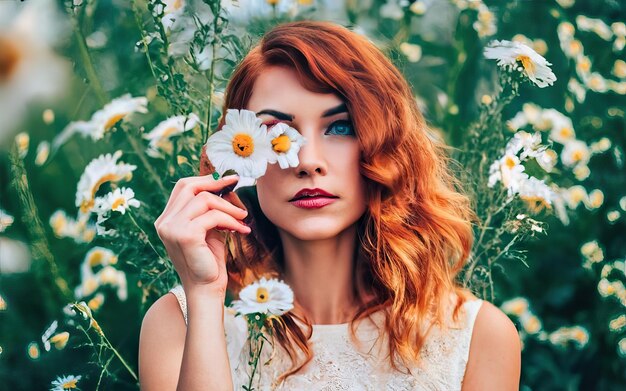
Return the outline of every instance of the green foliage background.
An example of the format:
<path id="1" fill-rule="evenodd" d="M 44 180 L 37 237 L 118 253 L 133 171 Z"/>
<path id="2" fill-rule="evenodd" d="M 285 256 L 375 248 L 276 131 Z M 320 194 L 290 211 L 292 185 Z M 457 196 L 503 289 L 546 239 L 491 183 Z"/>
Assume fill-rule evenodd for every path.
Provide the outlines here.
<path id="1" fill-rule="evenodd" d="M 543 214 L 535 218 L 543 222 L 548 235 L 534 236 L 520 247 L 527 264 L 508 256 L 488 271 L 494 296 L 484 296 L 498 305 L 514 297 L 526 297 L 545 330 L 554 330 L 565 325 L 580 325 L 587 329 L 591 338 L 583 348 L 561 347 L 530 337 L 524 341 L 521 389 L 528 390 L 618 390 L 626 383 L 626 357 L 617 346 L 626 335 L 626 329 L 611 331 L 608 322 L 626 311 L 617 300 L 600 296 L 598 286 L 602 264 L 626 257 L 624 196 L 626 187 L 623 153 L 626 142 L 623 93 L 587 91 L 586 99 L 578 103 L 568 87 L 568 79 L 576 76 L 575 63 L 561 50 L 557 28 L 561 21 L 574 23 L 579 14 L 603 20 L 607 25 L 626 20 L 626 4 L 618 1 L 487 1 L 483 3 L 493 14 L 498 31 L 481 37 L 473 26 L 478 17 L 475 5 L 461 11 L 456 0 L 423 1 L 427 11 L 421 16 L 410 9 L 413 1 L 402 4 L 403 15 L 398 20 L 380 15 L 385 1 L 313 2 L 312 6 L 299 6 L 297 13 L 289 13 L 291 1 L 281 0 L 274 8 L 263 1 L 242 2 L 231 14 L 241 14 L 243 19 L 224 17 L 223 24 L 208 24 L 206 37 L 195 37 L 198 46 L 210 43 L 230 49 L 216 52 L 223 60 L 207 71 L 168 57 L 165 43 L 156 38 L 148 45 L 148 57 L 140 41 L 158 29 L 158 21 L 151 14 L 155 2 L 89 1 L 59 4 L 72 27 L 58 52 L 72 62 L 74 76 L 59 100 L 32 102 L 19 129 L 29 133 L 31 147 L 44 140 L 52 140 L 69 122 L 87 118 L 113 98 L 129 93 L 149 98 L 149 111 L 117 126 L 117 130 L 96 142 L 75 135 L 41 166 L 34 163 L 34 147 L 22 160 L 37 210 L 25 208 L 25 195 L 13 185 L 21 172 L 16 161 L 10 159 L 11 140 L 5 140 L 0 151 L 0 206 L 14 217 L 16 222 L 1 235 L 28 243 L 34 258 L 28 273 L 0 274 L 0 294 L 8 305 L 0 314 L 0 384 L 11 390 L 47 389 L 56 376 L 69 373 L 84 376 L 78 386 L 86 390 L 99 388 L 121 390 L 138 388 L 136 380 L 109 349 L 76 332 L 63 350 L 43 351 L 36 361 L 28 357 L 27 345 L 39 339 L 52 320 L 62 318 L 62 308 L 75 299 L 60 291 L 49 268 L 52 262 L 71 291 L 81 283 L 79 269 L 87 250 L 99 244 L 120 253 L 119 268 L 127 273 L 129 298 L 121 302 L 109 291 L 106 302 L 94 315 L 112 345 L 136 373 L 139 329 L 145 309 L 176 280 L 172 268 L 155 264 L 155 256 L 144 239 L 159 243 L 152 222 L 160 213 L 177 178 L 197 173 L 196 153 L 219 117 L 219 107 L 206 107 L 211 91 L 222 90 L 233 67 L 263 32 L 280 22 L 297 19 L 324 19 L 361 29 L 390 56 L 411 84 L 429 122 L 462 155 L 470 144 L 471 128 L 484 110 L 482 95 L 492 96 L 500 90 L 495 63 L 484 59 L 482 52 L 489 39 L 510 39 L 517 34 L 545 41 L 548 49 L 545 55 L 558 79 L 552 87 L 540 89 L 527 83 L 521 85 L 519 95 L 501 113 L 504 120 L 512 118 L 527 101 L 558 110 L 571 118 L 578 138 L 590 142 L 606 137 L 613 143 L 608 151 L 593 157 L 589 164 L 591 175 L 581 183 L 564 174 L 559 180 L 565 187 L 580 183 L 588 189 L 602 189 L 604 202 L 598 209 L 579 208 L 570 215 L 571 223 L 565 227 L 553 214 Z M 124 152 L 122 161 L 138 165 L 131 185 L 142 205 L 136 216 L 147 235 L 143 236 L 131 226 L 117 244 L 98 237 L 93 243 L 79 244 L 67 238 L 56 238 L 47 220 L 58 208 L 74 215 L 76 186 L 86 165 L 98 155 L 120 149 Z M 140 135 L 167 117 L 194 111 L 204 122 L 190 136 L 177 139 L 178 154 L 188 157 L 189 165 L 178 165 L 176 158 L 147 160 L 163 184 L 162 190 L 143 165 Z M 595 70 L 610 79 L 615 60 L 625 58 L 623 50 L 611 50 L 611 43 L 590 32 L 576 31 Z M 604 260 L 590 268 L 583 268 L 582 244 L 596 239 L 604 251 Z M 504 127 L 487 129 L 481 136 L 500 145 L 513 134 Z M 421 46 L 421 59 L 412 63 L 402 51 L 402 42 Z M 105 35 L 105 45 L 83 45 L 95 31 Z M 46 108 L 55 111 L 54 121 L 45 123 L 41 114 Z M 35 216 L 43 221 L 43 236 L 37 234 Z M 612 221 L 606 218 L 612 210 L 621 214 Z M 213 0 L 205 4 L 215 11 L 219 5 Z M 494 191 L 487 188 L 472 189 L 477 193 Z M 465 166 L 463 176 L 477 168 Z"/>

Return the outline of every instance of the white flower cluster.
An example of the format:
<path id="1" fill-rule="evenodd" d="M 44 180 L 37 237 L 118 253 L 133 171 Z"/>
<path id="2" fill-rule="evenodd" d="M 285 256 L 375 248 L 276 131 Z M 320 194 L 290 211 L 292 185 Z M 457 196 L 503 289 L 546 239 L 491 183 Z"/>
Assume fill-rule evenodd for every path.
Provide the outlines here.
<path id="1" fill-rule="evenodd" d="M 95 141 L 102 139 L 106 133 L 110 130 L 119 122 L 125 120 L 133 113 L 148 113 L 147 104 L 148 102 L 146 97 L 132 97 L 129 93 L 114 99 L 92 115 L 90 121 L 76 121 L 69 123 L 59 135 L 52 141 L 52 148 L 55 152 L 70 137 L 77 132 L 84 137 L 89 137 Z"/>
<path id="2" fill-rule="evenodd" d="M 577 348 L 582 348 L 586 346 L 589 341 L 589 334 L 587 330 L 580 326 L 562 327 L 552 332 L 544 332 L 541 320 L 530 310 L 530 306 L 528 300 L 522 297 L 516 297 L 502 303 L 500 307 L 507 315 L 514 316 L 520 323 L 523 328 L 519 331 L 522 343 L 530 336 L 535 338 L 540 341 L 546 341 L 556 346 L 566 347 L 569 342 L 574 342 Z"/>
<path id="3" fill-rule="evenodd" d="M 554 165 L 552 156 L 547 150 L 547 146 L 541 144 L 541 135 L 537 133 L 532 134 L 519 130 L 507 144 L 503 156 L 491 164 L 489 171 L 488 187 L 493 187 L 500 181 L 507 190 L 510 198 L 517 194 L 531 205 L 551 206 L 555 196 L 554 192 L 545 182 L 527 174 L 522 163 L 530 158 L 534 159 L 547 170 L 551 170 Z"/>
<path id="4" fill-rule="evenodd" d="M 621 95 L 626 94 L 626 83 L 623 79 L 626 75 L 626 63 L 622 60 L 616 60 L 613 69 L 613 73 L 619 80 L 608 79 L 598 72 L 592 70 L 592 62 L 589 56 L 585 55 L 583 43 L 575 37 L 576 28 L 571 22 L 561 22 L 556 29 L 562 51 L 566 56 L 574 61 L 577 78 L 571 78 L 568 84 L 568 89 L 574 96 L 579 103 L 584 102 L 587 89 L 600 93 L 604 93 L 610 90 Z M 615 35 L 615 43 L 619 48 L 615 51 L 621 51 L 626 41 L 626 28 L 623 22 L 614 23 L 610 29 L 602 20 L 588 18 L 580 14 L 576 20 L 579 29 L 585 31 L 593 31 L 605 39 Z M 566 102 L 566 107 L 573 110 L 573 104 Z"/>
<path id="5" fill-rule="evenodd" d="M 100 156 L 89 163 L 85 169 L 79 181 L 76 196 L 76 206 L 80 208 L 80 213 L 90 213 L 93 209 L 95 205 L 95 196 L 101 185 L 107 182 L 111 182 L 115 183 L 123 180 L 128 182 L 132 177 L 132 172 L 138 167 L 124 163 L 118 163 L 117 160 L 121 157 L 122 152 L 118 150 L 112 156 L 110 153 Z"/>
<path id="6" fill-rule="evenodd" d="M 127 280 L 124 272 L 115 268 L 113 265 L 117 264 L 118 258 L 111 250 L 101 247 L 96 246 L 89 250 L 84 259 L 80 267 L 81 273 L 81 281 L 80 285 L 76 287 L 74 293 L 78 300 L 94 295 L 86 304 L 92 310 L 97 310 L 104 302 L 104 295 L 100 292 L 95 292 L 102 286 L 109 286 L 115 288 L 118 299 L 123 301 L 127 299 Z"/>
<path id="7" fill-rule="evenodd" d="M 49 222 L 54 234 L 58 238 L 70 238 L 79 243 L 88 243 L 92 241 L 96 234 L 96 228 L 94 224 L 89 223 L 89 214 L 78 214 L 76 220 L 70 217 L 62 210 L 57 210 L 49 217 Z"/>

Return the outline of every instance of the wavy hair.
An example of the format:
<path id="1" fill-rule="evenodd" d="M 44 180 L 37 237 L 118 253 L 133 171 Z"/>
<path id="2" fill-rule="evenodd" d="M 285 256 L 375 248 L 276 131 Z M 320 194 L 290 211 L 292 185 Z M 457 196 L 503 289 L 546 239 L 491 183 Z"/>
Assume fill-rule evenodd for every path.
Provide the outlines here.
<path id="1" fill-rule="evenodd" d="M 355 338 L 356 323 L 381 309 L 385 314 L 384 330 L 388 338 L 389 357 L 392 368 L 399 370 L 397 358 L 406 366 L 419 362 L 421 350 L 433 325 L 447 325 L 449 314 L 446 309 L 453 308 L 453 320 L 458 320 L 460 307 L 470 296 L 470 292 L 459 284 L 456 277 L 467 261 L 473 241 L 472 221 L 477 220 L 469 199 L 462 191 L 460 184 L 449 169 L 450 158 L 446 154 L 446 145 L 434 138 L 417 106 L 410 87 L 404 77 L 383 53 L 364 37 L 336 24 L 316 21 L 299 21 L 281 24 L 268 31 L 236 68 L 226 89 L 223 108 L 246 109 L 256 78 L 269 66 L 285 66 L 293 68 L 304 88 L 313 92 L 337 94 L 345 101 L 354 124 L 361 151 L 360 170 L 366 181 L 367 209 L 358 222 L 358 242 L 355 258 L 354 291 L 361 300 L 359 310 L 350 323 L 351 337 Z M 235 293 L 261 275 L 280 277 L 285 270 L 281 244 L 276 228 L 261 212 L 254 188 L 242 188 L 236 195 L 250 212 L 246 221 L 252 228 L 252 233 L 246 236 L 235 234 L 228 239 L 227 261 L 229 273 L 229 289 Z M 312 334 L 311 322 L 288 312 L 282 317 L 284 322 L 274 322 L 275 336 L 291 359 L 292 367 L 280 376 L 279 381 L 298 371 L 314 357 L 308 341 Z M 203 150 L 200 173 L 204 175 L 214 171 Z M 302 321 L 309 328 L 305 334 L 295 319 Z M 298 364 L 296 346 L 304 356 L 304 360 Z M 225 124 L 222 116 L 217 130 Z"/>

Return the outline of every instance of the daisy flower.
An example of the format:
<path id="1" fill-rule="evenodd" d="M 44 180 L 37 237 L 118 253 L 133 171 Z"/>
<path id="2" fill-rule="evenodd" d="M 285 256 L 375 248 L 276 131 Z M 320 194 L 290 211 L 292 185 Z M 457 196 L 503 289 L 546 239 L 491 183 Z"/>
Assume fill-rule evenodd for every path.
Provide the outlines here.
<path id="1" fill-rule="evenodd" d="M 241 177 L 255 179 L 265 174 L 268 163 L 273 163 L 277 160 L 272 148 L 271 140 L 268 134 L 266 125 L 262 125 L 262 120 L 256 117 L 254 112 L 247 110 L 228 109 L 225 118 L 225 123 L 221 130 L 214 133 L 209 137 L 206 143 L 206 154 L 217 172 L 221 176 L 228 170 L 234 170 Z"/>
<path id="2" fill-rule="evenodd" d="M 561 159 L 564 165 L 568 167 L 572 167 L 576 165 L 586 165 L 589 161 L 591 154 L 589 148 L 585 142 L 580 140 L 570 140 L 565 144 L 563 149 L 561 153 Z"/>
<path id="3" fill-rule="evenodd" d="M 161 22 L 165 30 L 169 30 L 178 17 L 180 17 L 185 7 L 185 0 L 162 0 L 165 5 L 163 12 L 164 14 L 161 20 Z"/>
<path id="4" fill-rule="evenodd" d="M 173 145 L 170 139 L 172 136 L 181 134 L 194 128 L 199 121 L 199 118 L 193 113 L 188 116 L 189 117 L 181 115 L 172 117 L 165 120 L 160 123 L 150 132 L 142 136 L 144 139 L 149 140 L 149 145 L 146 151 L 148 155 L 156 158 L 163 156 L 162 151 L 168 154 L 173 153 Z"/>
<path id="5" fill-rule="evenodd" d="M 123 188 L 118 188 L 102 197 L 95 198 L 95 206 L 94 208 L 98 214 L 104 214 L 113 211 L 120 212 L 121 214 L 125 214 L 126 210 L 132 207 L 138 208 L 140 206 L 140 202 L 134 198 L 135 194 L 131 188 L 121 187 Z"/>
<path id="6" fill-rule="evenodd" d="M 0 1 L 0 119 L 0 140 L 11 135 L 26 113 L 32 102 L 42 99 L 50 100 L 62 94 L 69 77 L 71 66 L 69 62 L 56 54 L 53 48 L 64 41 L 69 25 L 66 17 L 54 0 L 43 0 L 36 2 L 14 2 Z"/>
<path id="7" fill-rule="evenodd" d="M 522 315 L 523 313 L 528 311 L 529 307 L 529 303 L 527 299 L 522 297 L 517 297 L 506 301 L 502 303 L 500 307 L 502 311 L 510 315 L 514 315 L 518 317 Z"/>
<path id="8" fill-rule="evenodd" d="M 242 289 L 239 294 L 239 300 L 232 301 L 232 307 L 239 313 L 245 315 L 255 313 L 270 314 L 278 316 L 292 309 L 294 297 L 293 292 L 289 286 L 283 282 L 275 279 L 267 280 L 264 276 L 260 280 L 249 285 Z"/>
<path id="9" fill-rule="evenodd" d="M 404 42 L 400 44 L 400 48 L 401 52 L 405 55 L 410 62 L 417 62 L 421 59 L 422 55 L 422 49 L 420 45 L 408 43 L 409 42 Z"/>
<path id="10" fill-rule="evenodd" d="M 284 123 L 279 123 L 274 125 L 269 132 L 269 136 L 271 139 L 272 148 L 276 155 L 276 159 L 280 167 L 283 169 L 291 167 L 295 167 L 299 165 L 298 154 L 301 146 L 305 144 L 306 140 L 298 131 Z"/>
<path id="11" fill-rule="evenodd" d="M 580 326 L 573 326 L 571 327 L 562 327 L 551 333 L 550 332 L 549 340 L 553 345 L 567 346 L 567 343 L 571 341 L 575 343 L 578 348 L 582 348 L 588 343 L 589 339 L 589 334 L 587 330 Z"/>
<path id="12" fill-rule="evenodd" d="M 520 186 L 517 192 L 522 200 L 524 200 L 531 211 L 538 212 L 545 208 L 551 208 L 552 202 L 556 197 L 555 193 L 545 182 L 534 177 L 530 176 L 520 182 Z"/>
<path id="13" fill-rule="evenodd" d="M 0 233 L 5 231 L 8 227 L 12 225 L 14 221 L 14 217 L 9 214 L 4 210 L 0 208 Z"/>
<path id="14" fill-rule="evenodd" d="M 502 158 L 495 161 L 491 166 L 489 170 L 490 175 L 489 177 L 488 186 L 493 187 L 499 180 L 509 190 L 509 194 L 515 193 L 519 187 L 519 182 L 529 176 L 523 172 L 525 168 L 521 163 L 519 158 L 515 155 L 507 152 Z"/>
<path id="15" fill-rule="evenodd" d="M 90 136 L 95 141 L 102 139 L 106 133 L 118 123 L 134 113 L 147 113 L 147 97 L 132 97 L 128 93 L 111 101 L 102 108 L 94 113 L 89 121 L 78 121 L 72 122 L 66 126 L 64 130 L 56 137 L 52 144 L 53 150 L 55 150 L 67 140 L 71 136 L 77 132 L 84 137 Z"/>
<path id="16" fill-rule="evenodd" d="M 60 376 L 50 384 L 53 386 L 49 391 L 63 391 L 71 389 L 77 389 L 77 384 L 81 377 L 82 376 L 67 375 L 69 376 Z"/>
<path id="17" fill-rule="evenodd" d="M 96 228 L 93 224 L 89 223 L 89 214 L 83 214 L 79 213 L 78 219 L 74 219 L 67 216 L 65 212 L 61 210 L 57 210 L 50 216 L 49 223 L 56 237 L 61 238 L 67 237 L 71 238 L 78 243 L 88 243 L 92 241 L 96 233 Z"/>
<path id="18" fill-rule="evenodd" d="M 91 211 L 95 203 L 95 195 L 101 185 L 107 182 L 118 182 L 123 180 L 127 181 L 132 178 L 132 173 L 137 166 L 123 163 L 117 163 L 117 160 L 122 156 L 122 151 L 116 151 L 113 155 L 109 154 L 99 156 L 88 164 L 79 181 L 78 186 L 75 205 L 80 208 L 81 213 L 87 213 Z"/>
<path id="19" fill-rule="evenodd" d="M 495 40 L 489 43 L 484 52 L 485 58 L 498 60 L 497 64 L 501 67 L 509 70 L 518 69 L 518 63 L 521 63 L 521 71 L 533 82 L 538 86 L 542 88 L 552 84 L 557 79 L 549 66 L 553 65 L 532 49 L 522 43 L 503 40 L 501 41 Z"/>

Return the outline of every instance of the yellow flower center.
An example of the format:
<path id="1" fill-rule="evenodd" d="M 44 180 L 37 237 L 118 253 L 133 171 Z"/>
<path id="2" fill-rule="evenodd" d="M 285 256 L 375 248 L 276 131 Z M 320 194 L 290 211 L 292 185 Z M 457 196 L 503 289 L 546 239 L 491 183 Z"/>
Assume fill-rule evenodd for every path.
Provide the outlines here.
<path id="1" fill-rule="evenodd" d="M 547 200 L 542 197 L 538 196 L 520 196 L 526 203 L 528 207 L 533 213 L 537 213 L 541 211 L 545 208 L 546 209 L 551 209 L 551 205 L 549 204 Z"/>
<path id="2" fill-rule="evenodd" d="M 58 334 L 57 334 L 50 338 L 50 342 L 54 344 L 57 349 L 63 349 L 66 345 L 68 341 L 69 337 L 69 332 L 63 332 Z"/>
<path id="3" fill-rule="evenodd" d="M 238 134 L 233 137 L 232 143 L 233 151 L 238 155 L 242 157 L 249 157 L 254 151 L 254 140 L 250 135 L 241 133 L 243 134 Z"/>
<path id="4" fill-rule="evenodd" d="M 112 203 L 112 210 L 115 210 L 121 206 L 125 205 L 125 201 L 124 197 L 121 197 L 117 199 Z"/>
<path id="5" fill-rule="evenodd" d="M 101 250 L 97 250 L 92 253 L 89 258 L 88 263 L 91 267 L 98 265 L 103 261 L 104 255 L 102 251 Z"/>
<path id="6" fill-rule="evenodd" d="M 51 224 L 54 231 L 59 236 L 61 232 L 66 225 L 67 221 L 64 216 L 60 215 L 58 217 L 53 220 L 52 224 Z"/>
<path id="7" fill-rule="evenodd" d="M 4 39 L 0 37 L 0 83 L 7 81 L 10 78 L 17 68 L 17 66 L 20 61 L 20 53 L 17 47 L 10 40 Z"/>
<path id="8" fill-rule="evenodd" d="M 563 127 L 562 129 L 561 127 L 560 133 L 561 137 L 568 138 L 572 136 L 572 129 L 568 127 Z"/>
<path id="9" fill-rule="evenodd" d="M 73 389 L 77 388 L 77 379 L 72 379 L 72 380 L 65 382 L 62 386 L 63 389 Z"/>
<path id="10" fill-rule="evenodd" d="M 96 310 L 103 304 L 103 301 L 102 296 L 97 296 L 93 298 L 88 302 L 89 309 Z"/>
<path id="11" fill-rule="evenodd" d="M 80 208 L 82 212 L 86 212 L 90 210 L 94 205 L 94 201 L 95 195 L 99 189 L 100 186 L 105 183 L 110 181 L 114 182 L 120 180 L 120 178 L 114 174 L 110 173 L 112 174 L 107 174 L 103 176 L 96 182 L 92 188 L 91 194 L 91 198 L 83 201 Z M 127 179 L 129 178 L 124 178 Z"/>
<path id="12" fill-rule="evenodd" d="M 120 114 L 116 114 L 110 117 L 104 125 L 104 129 L 107 130 L 109 130 L 111 128 L 119 121 L 127 115 L 127 113 L 118 113 Z"/>
<path id="13" fill-rule="evenodd" d="M 510 157 L 507 157 L 505 160 L 505 166 L 510 169 L 514 168 L 516 165 L 516 164 L 515 160 Z"/>
<path id="14" fill-rule="evenodd" d="M 172 126 L 163 131 L 162 138 L 165 138 L 178 131 L 178 128 L 174 126 Z"/>
<path id="15" fill-rule="evenodd" d="M 573 152 L 572 157 L 573 161 L 580 161 L 583 157 L 583 152 L 579 150 Z"/>
<path id="16" fill-rule="evenodd" d="M 262 303 L 264 303 L 268 301 L 269 299 L 269 293 L 267 289 L 263 287 L 259 287 L 257 290 L 257 302 Z"/>
<path id="17" fill-rule="evenodd" d="M 39 358 L 40 354 L 38 346 L 34 343 L 30 343 L 28 349 L 28 354 L 31 359 L 35 359 Z"/>
<path id="18" fill-rule="evenodd" d="M 533 74 L 535 70 L 535 67 L 533 62 L 530 58 L 529 56 L 524 55 L 520 55 L 516 57 L 516 60 L 521 62 L 524 69 L 529 73 Z"/>
<path id="19" fill-rule="evenodd" d="M 286 152 L 290 149 L 291 145 L 291 141 L 288 136 L 284 135 L 282 135 L 278 137 L 273 139 L 272 142 L 273 150 L 278 153 L 285 152 Z"/>

